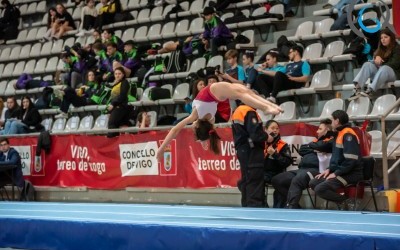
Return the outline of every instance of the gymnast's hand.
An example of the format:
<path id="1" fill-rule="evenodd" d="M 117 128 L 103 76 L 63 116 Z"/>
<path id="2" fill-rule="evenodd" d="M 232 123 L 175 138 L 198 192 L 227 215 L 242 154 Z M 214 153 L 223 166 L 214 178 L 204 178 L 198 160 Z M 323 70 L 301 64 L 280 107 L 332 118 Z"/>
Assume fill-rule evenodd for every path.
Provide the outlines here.
<path id="1" fill-rule="evenodd" d="M 164 153 L 164 149 L 160 147 L 157 152 L 156 157 L 159 162 L 161 162 L 163 158 Z"/>

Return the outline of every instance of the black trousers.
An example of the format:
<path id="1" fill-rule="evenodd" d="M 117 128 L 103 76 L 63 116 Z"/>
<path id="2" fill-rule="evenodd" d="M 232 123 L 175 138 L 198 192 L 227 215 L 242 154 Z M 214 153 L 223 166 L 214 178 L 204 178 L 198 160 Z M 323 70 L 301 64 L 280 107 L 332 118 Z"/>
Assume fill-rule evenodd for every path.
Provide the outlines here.
<path id="1" fill-rule="evenodd" d="M 62 101 L 60 109 L 62 112 L 67 113 L 70 105 L 71 104 L 75 107 L 80 107 L 84 106 L 89 105 L 88 100 L 87 101 L 86 97 L 81 97 L 77 95 L 75 89 L 71 88 L 72 87 L 67 87 L 64 91 L 65 94 Z"/>
<path id="2" fill-rule="evenodd" d="M 282 91 L 292 89 L 297 89 L 302 87 L 306 84 L 304 83 L 297 82 L 290 80 L 289 80 L 287 75 L 281 72 L 276 72 L 275 76 L 273 77 L 266 75 L 259 75 L 257 78 L 254 88 L 260 93 L 267 97 L 271 96 L 275 98 L 281 90 Z"/>
<path id="3" fill-rule="evenodd" d="M 232 41 L 232 39 L 231 38 L 217 37 L 215 38 L 211 38 L 210 40 L 210 44 L 211 52 L 212 56 L 214 56 L 218 55 L 218 47 L 224 45 L 226 45 Z"/>
<path id="4" fill-rule="evenodd" d="M 355 184 L 359 181 L 363 179 L 363 172 L 354 172 L 343 176 L 339 176 L 335 178 L 327 180 L 323 178 L 318 179 L 314 179 L 310 181 L 310 186 L 316 193 L 320 197 L 329 201 L 337 202 L 339 203 L 344 201 L 348 198 L 343 195 L 336 193 L 337 189 L 341 188 L 349 184 Z"/>
<path id="5" fill-rule="evenodd" d="M 83 23 L 82 28 L 86 30 L 89 30 L 95 27 L 96 19 L 97 18 L 91 15 L 85 15 L 83 19 Z"/>
<path id="6" fill-rule="evenodd" d="M 109 120 L 108 123 L 108 129 L 116 129 L 120 127 L 125 125 L 130 126 L 129 119 L 132 109 L 130 106 L 126 105 L 123 106 L 118 106 L 113 108 L 110 114 Z M 108 133 L 107 137 L 111 137 L 118 136 L 119 133 Z"/>
<path id="7" fill-rule="evenodd" d="M 300 207 L 299 202 L 301 198 L 303 190 L 308 188 L 310 180 L 316 175 L 320 172 L 316 169 L 311 168 L 309 169 L 302 169 L 285 172 L 279 174 L 272 178 L 272 184 L 274 188 L 279 195 L 281 199 L 285 200 L 285 206 L 290 205 L 294 207 Z"/>
<path id="8" fill-rule="evenodd" d="M 262 164 L 257 164 L 257 159 L 259 155 L 263 158 L 263 150 L 260 148 L 255 148 L 251 149 L 248 145 L 236 148 L 237 152 L 237 156 L 240 164 L 241 174 L 242 174 L 241 178 L 238 182 L 238 187 L 242 194 L 241 201 L 243 207 L 264 207 L 265 201 L 265 195 L 264 172 Z"/>

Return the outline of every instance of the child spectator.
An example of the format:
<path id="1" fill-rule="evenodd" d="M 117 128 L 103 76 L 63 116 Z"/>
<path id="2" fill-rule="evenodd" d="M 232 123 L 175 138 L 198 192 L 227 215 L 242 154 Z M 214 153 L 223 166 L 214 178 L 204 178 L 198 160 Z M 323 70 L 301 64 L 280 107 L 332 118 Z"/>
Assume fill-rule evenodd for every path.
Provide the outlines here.
<path id="1" fill-rule="evenodd" d="M 39 41 L 44 42 L 47 40 L 50 40 L 52 37 L 52 27 L 55 25 L 57 17 L 57 10 L 53 7 L 51 7 L 48 11 L 47 26 L 48 30 L 42 39 Z"/>
<path id="2" fill-rule="evenodd" d="M 254 58 L 254 52 L 252 51 L 247 51 L 243 54 L 242 59 L 243 66 L 245 66 L 246 67 L 245 72 L 245 77 L 244 82 L 248 88 L 252 88 L 257 78 L 258 73 L 256 69 L 254 67 L 254 62 L 253 64 Z"/>
<path id="3" fill-rule="evenodd" d="M 224 74 L 219 74 L 220 81 L 227 81 L 233 83 L 243 83 L 245 79 L 245 74 L 244 70 L 242 66 L 238 65 L 237 58 L 238 60 L 238 51 L 233 49 L 232 50 L 228 50 L 225 54 L 225 58 L 230 68 L 226 70 Z"/>

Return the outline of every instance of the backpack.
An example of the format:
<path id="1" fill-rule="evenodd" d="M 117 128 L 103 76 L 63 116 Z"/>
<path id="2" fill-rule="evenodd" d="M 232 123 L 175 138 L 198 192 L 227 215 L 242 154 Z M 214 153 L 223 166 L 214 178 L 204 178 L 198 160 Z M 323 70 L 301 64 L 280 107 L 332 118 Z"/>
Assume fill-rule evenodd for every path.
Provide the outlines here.
<path id="1" fill-rule="evenodd" d="M 18 8 L 14 5 L 13 4 L 12 11 L 14 18 L 19 19 L 21 17 L 21 13 L 19 9 L 20 8 Z"/>
<path id="2" fill-rule="evenodd" d="M 364 38 L 360 37 L 356 37 L 349 43 L 348 47 L 344 50 L 343 54 L 352 54 L 355 56 L 358 63 L 360 65 L 372 58 L 371 51 L 371 46 L 366 42 Z"/>
<path id="3" fill-rule="evenodd" d="M 96 90 L 90 98 L 91 100 L 92 101 L 98 105 L 105 105 L 109 103 L 110 102 L 111 92 L 111 88 L 105 87 L 107 86 L 102 85 L 99 89 Z"/>
<path id="4" fill-rule="evenodd" d="M 185 71 L 186 65 L 186 58 L 185 54 L 181 51 L 179 50 L 175 50 L 177 51 L 173 51 L 170 56 L 167 56 L 164 60 L 164 64 L 166 69 L 166 73 L 176 73 Z"/>
<path id="5" fill-rule="evenodd" d="M 137 83 L 135 82 L 129 82 L 130 87 L 128 93 L 128 102 L 133 102 L 137 101 Z"/>
<path id="6" fill-rule="evenodd" d="M 30 181 L 26 180 L 24 182 L 24 187 L 23 187 L 21 192 L 20 201 L 35 201 L 35 191 L 34 187 Z"/>
<path id="7" fill-rule="evenodd" d="M 149 98 L 154 101 L 161 99 L 166 99 L 171 98 L 171 94 L 169 90 L 164 88 L 158 87 L 153 87 L 152 89 L 151 87 L 149 94 Z"/>

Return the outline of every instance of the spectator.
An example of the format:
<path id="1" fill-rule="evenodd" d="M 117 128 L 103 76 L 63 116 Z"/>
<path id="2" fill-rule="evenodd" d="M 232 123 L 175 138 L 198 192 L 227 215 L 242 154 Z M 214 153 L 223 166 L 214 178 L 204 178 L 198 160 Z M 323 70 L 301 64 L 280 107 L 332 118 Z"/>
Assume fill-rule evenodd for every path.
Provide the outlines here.
<path id="1" fill-rule="evenodd" d="M 8 97 L 6 103 L 7 109 L 5 112 L 5 118 L 4 127 L 2 131 L 0 131 L 0 133 L 1 135 L 10 133 L 9 132 L 9 131 L 12 121 L 16 120 L 20 115 L 21 110 L 17 102 L 15 97 Z"/>
<path id="2" fill-rule="evenodd" d="M 122 54 L 117 50 L 117 45 L 112 42 L 108 42 L 106 46 L 107 49 L 106 54 L 106 58 L 102 60 L 103 67 L 107 70 L 106 71 L 103 75 L 103 81 L 112 82 L 113 80 L 113 74 L 114 70 L 113 65 L 114 62 L 122 62 L 123 58 Z"/>
<path id="3" fill-rule="evenodd" d="M 284 6 L 285 17 L 291 17 L 295 16 L 295 14 L 292 7 L 292 1 L 294 0 L 283 0 L 282 2 Z"/>
<path id="4" fill-rule="evenodd" d="M 137 127 L 140 128 L 148 128 L 150 126 L 151 120 L 151 115 L 146 112 L 142 111 L 144 112 L 140 112 L 137 117 Z"/>
<path id="5" fill-rule="evenodd" d="M 270 93 L 269 97 L 266 99 L 276 104 L 276 98 L 279 92 L 285 90 L 293 89 L 297 89 L 305 86 L 308 80 L 311 73 L 310 65 L 306 61 L 302 61 L 303 48 L 297 45 L 291 48 L 289 52 L 289 59 L 291 62 L 285 66 L 285 70 L 286 74 L 279 71 L 275 72 L 274 76 L 273 81 L 268 81 L 264 82 L 264 83 L 266 89 L 265 93 Z"/>
<path id="6" fill-rule="evenodd" d="M 11 183 L 11 181 L 14 181 L 14 184 L 19 187 L 22 188 L 24 187 L 24 182 L 22 170 L 21 158 L 19 154 L 14 148 L 10 147 L 8 138 L 1 138 L 0 141 L 0 169 L 4 166 L 15 165 L 16 167 L 12 169 L 13 173 L 10 171 L 5 172 L 1 172 L 0 177 L 0 187 L 4 187 L 3 186 Z M 10 180 L 10 176 L 14 176 L 14 180 Z"/>
<path id="7" fill-rule="evenodd" d="M 71 15 L 62 4 L 57 4 L 56 6 L 57 14 L 57 18 L 52 28 L 52 37 L 56 39 L 60 39 L 66 32 L 73 30 L 77 29 L 76 28 L 75 24 Z"/>
<path id="8" fill-rule="evenodd" d="M 245 76 L 244 83 L 245 83 L 247 87 L 251 89 L 254 84 L 256 81 L 258 73 L 256 69 L 254 67 L 254 62 L 253 64 L 254 58 L 254 52 L 252 51 L 247 51 L 243 54 L 242 59 L 243 66 L 245 66 L 246 67 L 245 72 Z"/>
<path id="9" fill-rule="evenodd" d="M 108 129 L 114 129 L 118 128 L 122 126 L 130 126 L 129 117 L 131 109 L 128 105 L 128 94 L 130 87 L 129 83 L 126 79 L 125 72 L 123 68 L 116 68 L 114 71 L 114 76 L 115 78 L 111 93 L 111 104 L 107 108 L 110 114 L 108 125 Z M 119 134 L 114 132 L 107 135 L 109 137 L 113 137 Z"/>
<path id="10" fill-rule="evenodd" d="M 57 16 L 57 12 L 56 8 L 52 7 L 48 10 L 47 25 L 47 29 L 48 29 L 46 33 L 42 39 L 39 41 L 44 42 L 47 40 L 51 40 L 52 36 L 55 35 L 51 32 L 53 31 L 52 27 L 56 24 Z"/>
<path id="11" fill-rule="evenodd" d="M 1 6 L 2 4 L 4 10 L 3 15 L 0 19 L 0 39 L 6 40 L 15 39 L 17 38 L 19 32 L 18 30 L 20 14 L 19 9 L 13 5 L 7 0 L 1 0 Z"/>
<path id="12" fill-rule="evenodd" d="M 4 104 L 3 98 L 0 97 L 0 127 L 4 127 L 3 126 L 5 123 L 5 115 L 7 108 Z"/>
<path id="13" fill-rule="evenodd" d="M 218 46 L 226 45 L 232 41 L 233 37 L 230 31 L 220 18 L 216 16 L 214 8 L 210 7 L 205 7 L 202 14 L 205 20 L 204 31 L 201 37 L 207 39 L 209 42 L 211 50 L 211 56 L 214 56 L 218 54 Z"/>
<path id="14" fill-rule="evenodd" d="M 30 98 L 30 97 L 26 96 L 22 98 L 22 109 L 17 120 L 13 120 L 10 125 L 10 130 L 9 128 L 8 134 L 22 134 L 36 132 L 42 131 L 43 127 L 41 124 L 41 117 L 38 111 L 35 107 Z"/>
<path id="15" fill-rule="evenodd" d="M 111 0 L 107 2 L 106 0 L 101 1 L 103 5 L 100 9 L 97 17 L 95 27 L 99 29 L 102 29 L 103 25 L 107 25 L 112 23 L 114 22 L 114 18 L 116 13 L 121 13 L 122 9 L 121 4 L 119 0 Z"/>
<path id="16" fill-rule="evenodd" d="M 229 121 L 231 112 L 230 103 L 229 99 L 222 101 L 217 104 L 217 111 L 215 114 L 215 123 L 224 123 Z M 213 84 L 218 82 L 218 78 L 214 75 L 212 75 L 207 78 L 207 86 L 211 86 Z"/>
<path id="17" fill-rule="evenodd" d="M 162 48 L 158 50 L 152 49 L 148 50 L 148 54 L 159 54 L 168 53 L 180 49 L 186 56 L 190 56 L 195 55 L 199 57 L 204 56 L 207 50 L 206 43 L 208 43 L 206 39 L 201 39 L 200 36 L 191 36 L 184 39 L 186 40 L 180 39 L 174 43 L 174 41 L 170 41 L 163 44 Z"/>
<path id="18" fill-rule="evenodd" d="M 64 73 L 60 75 L 63 83 L 68 85 L 73 88 L 79 87 L 77 86 L 82 83 L 82 77 L 84 74 L 85 68 L 85 64 L 83 60 L 81 60 L 80 56 L 72 49 L 68 52 L 64 52 L 61 54 L 61 58 L 64 63 L 64 70 L 63 68 Z"/>
<path id="19" fill-rule="evenodd" d="M 353 81 L 355 86 L 353 95 L 348 99 L 351 100 L 356 99 L 361 96 L 372 97 L 377 90 L 384 87 L 388 82 L 392 82 L 400 78 L 400 47 L 397 43 L 395 34 L 390 29 L 386 28 L 381 31 L 379 44 L 377 49 L 374 54 L 374 60 L 363 64 L 362 68 Z M 366 82 L 370 77 L 371 83 L 366 91 L 363 92 Z"/>
<path id="20" fill-rule="evenodd" d="M 350 126 L 348 114 L 345 111 L 337 110 L 332 113 L 332 128 L 336 131 L 332 151 L 332 155 L 329 166 L 324 172 L 315 176 L 315 179 L 310 180 L 310 187 L 315 191 L 317 195 L 326 200 L 336 202 L 339 209 L 344 209 L 349 203 L 346 196 L 341 194 L 337 193 L 338 189 L 343 187 L 348 184 L 354 184 L 363 179 L 363 167 L 361 163 L 360 146 L 360 142 L 358 136 Z"/>
<path id="21" fill-rule="evenodd" d="M 278 64 L 277 62 L 277 58 L 279 54 L 278 52 L 274 51 L 269 51 L 266 55 L 266 60 L 261 66 L 256 69 L 259 73 L 253 86 L 252 87 L 259 93 L 265 96 L 265 97 L 269 97 L 270 95 L 270 90 L 265 87 L 266 82 L 273 82 L 275 74 L 279 71 L 280 72 L 285 73 L 285 67 Z"/>
<path id="22" fill-rule="evenodd" d="M 54 119 L 63 118 L 68 118 L 67 112 L 71 103 L 74 107 L 79 107 L 89 105 L 98 104 L 91 100 L 92 95 L 100 88 L 100 82 L 96 77 L 94 71 L 90 70 L 87 74 L 87 84 L 76 90 L 68 86 L 63 92 L 64 95 L 62 101 L 60 108 L 60 114 L 56 115 Z M 77 91 L 83 92 L 84 94 L 78 95 Z"/>
<path id="23" fill-rule="evenodd" d="M 292 160 L 289 145 L 281 139 L 280 135 L 279 124 L 274 120 L 269 120 L 265 126 L 268 137 L 265 148 L 264 167 L 265 171 L 264 174 L 264 179 L 266 183 L 271 184 L 273 177 L 285 171 L 286 168 L 292 164 Z M 273 194 L 274 201 L 273 206 L 275 208 L 284 208 L 286 200 L 282 199 L 277 190 L 276 189 Z"/>
<path id="24" fill-rule="evenodd" d="M 34 79 L 31 75 L 24 73 L 21 74 L 23 75 L 20 75 L 17 81 L 18 82 L 13 83 L 13 85 L 16 90 L 23 89 L 31 89 L 35 88 L 46 87 L 54 85 L 54 81 L 50 81 L 38 80 Z"/>
<path id="25" fill-rule="evenodd" d="M 300 147 L 299 153 L 302 158 L 299 164 L 299 169 L 281 173 L 273 177 L 271 181 L 274 188 L 281 197 L 282 200 L 286 200 L 286 208 L 295 208 L 293 209 L 301 208 L 299 204 L 303 191 L 308 187 L 310 180 L 320 173 L 320 169 L 324 167 L 319 161 L 318 153 L 332 153 L 333 134 L 331 128 L 332 121 L 329 119 L 323 119 L 320 123 L 317 133 L 317 138 L 311 142 Z"/>
<path id="26" fill-rule="evenodd" d="M 87 32 L 92 33 L 94 30 L 97 14 L 97 10 L 95 7 L 95 1 L 93 0 L 87 0 L 86 2 L 86 6 L 82 8 L 81 15 L 81 22 L 79 30 L 81 31 L 75 36 L 84 36 Z"/>
<path id="27" fill-rule="evenodd" d="M 225 54 L 225 58 L 230 68 L 226 70 L 224 74 L 219 74 L 220 81 L 227 81 L 233 83 L 243 83 L 245 79 L 245 74 L 244 70 L 242 66 L 238 65 L 237 58 L 238 60 L 238 51 L 233 49 L 232 50 L 228 50 Z"/>
<path id="28" fill-rule="evenodd" d="M 134 76 L 136 72 L 142 65 L 141 57 L 141 53 L 142 51 L 137 48 L 134 43 L 133 40 L 129 40 L 124 43 L 124 52 L 125 58 L 124 62 L 118 61 L 113 61 L 113 69 L 120 67 L 123 67 L 125 71 L 126 76 L 129 77 Z"/>
<path id="29" fill-rule="evenodd" d="M 105 29 L 102 33 L 102 42 L 103 44 L 107 44 L 111 42 L 116 44 L 119 51 L 123 51 L 124 47 L 124 43 L 120 38 L 115 35 L 113 31 L 109 29 Z"/>

